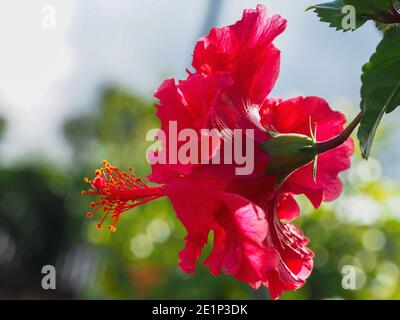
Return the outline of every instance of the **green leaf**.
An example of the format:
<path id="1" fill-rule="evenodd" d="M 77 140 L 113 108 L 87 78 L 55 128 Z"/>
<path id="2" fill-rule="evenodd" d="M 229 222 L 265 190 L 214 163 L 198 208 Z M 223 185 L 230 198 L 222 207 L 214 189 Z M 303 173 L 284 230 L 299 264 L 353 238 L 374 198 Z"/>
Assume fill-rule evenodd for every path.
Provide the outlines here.
<path id="1" fill-rule="evenodd" d="M 372 16 L 380 12 L 388 10 L 391 5 L 396 1 L 394 0 L 344 0 L 345 4 L 347 5 L 351 5 L 355 7 L 358 15 L 367 15 Z"/>
<path id="2" fill-rule="evenodd" d="M 314 10 L 320 19 L 320 21 L 329 23 L 329 26 L 337 30 L 341 30 L 345 32 L 351 29 L 344 30 L 342 24 L 343 19 L 346 15 L 342 13 L 342 8 L 344 4 L 343 0 L 337 0 L 332 2 L 315 5 L 308 8 L 307 10 Z M 359 21 L 357 18 L 356 23 L 358 22 L 360 27 L 365 21 Z"/>
<path id="3" fill-rule="evenodd" d="M 334 28 L 337 30 L 341 30 L 345 32 L 350 30 L 354 31 L 363 25 L 367 21 L 373 19 L 377 14 L 387 10 L 393 4 L 394 0 L 337 0 L 331 2 L 315 5 L 308 8 L 307 10 L 314 10 L 319 17 L 321 21 L 329 23 L 329 26 Z M 355 27 L 354 29 L 344 29 L 342 21 L 349 14 L 345 11 L 343 14 L 342 8 L 347 5 L 352 5 L 355 9 L 356 14 Z"/>
<path id="4" fill-rule="evenodd" d="M 384 114 L 391 112 L 400 105 L 400 28 L 392 28 L 386 32 L 376 51 L 372 56 L 367 64 L 363 67 L 361 95 L 361 108 L 363 115 L 357 135 L 360 142 L 362 153 L 364 158 L 368 158 L 376 131 Z"/>

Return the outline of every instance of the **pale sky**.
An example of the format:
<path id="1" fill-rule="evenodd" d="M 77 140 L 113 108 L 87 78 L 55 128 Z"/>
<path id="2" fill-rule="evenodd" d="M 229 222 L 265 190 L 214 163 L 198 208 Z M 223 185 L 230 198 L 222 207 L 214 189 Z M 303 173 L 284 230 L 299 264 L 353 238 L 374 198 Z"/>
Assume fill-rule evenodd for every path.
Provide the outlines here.
<path id="1" fill-rule="evenodd" d="M 0 150 L 3 159 L 11 160 L 20 158 L 28 153 L 39 154 L 46 159 L 64 162 L 69 157 L 60 129 L 65 117 L 89 111 L 100 86 L 105 83 L 115 82 L 150 99 L 163 78 L 171 76 L 182 77 L 189 66 L 195 41 L 204 30 L 208 1 L 202 0 L 31 0 L 2 0 L 0 4 L 0 112 L 8 121 L 8 130 Z M 296 95 L 319 95 L 328 100 L 334 108 L 341 109 L 350 102 L 358 107 L 361 68 L 375 49 L 380 37 L 371 24 L 353 33 L 342 34 L 319 22 L 315 14 L 304 11 L 308 6 L 319 1 L 283 0 L 254 1 L 238 0 L 224 0 L 217 25 L 231 24 L 240 18 L 244 8 L 255 7 L 257 3 L 264 3 L 271 12 L 283 15 L 288 21 L 288 28 L 275 43 L 282 51 L 281 73 L 273 95 L 286 97 Z M 53 7 L 55 15 L 55 29 L 45 29 L 42 25 L 49 26 L 48 13 Z"/>

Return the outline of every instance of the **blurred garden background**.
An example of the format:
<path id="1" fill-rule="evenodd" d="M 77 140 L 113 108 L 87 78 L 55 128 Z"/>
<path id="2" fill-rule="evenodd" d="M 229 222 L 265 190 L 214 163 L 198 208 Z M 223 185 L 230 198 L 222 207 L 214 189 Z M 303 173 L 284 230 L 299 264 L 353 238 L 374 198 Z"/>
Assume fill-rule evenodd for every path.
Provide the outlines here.
<path id="1" fill-rule="evenodd" d="M 213 277 L 205 267 L 199 266 L 196 275 L 188 276 L 177 270 L 177 254 L 182 247 L 185 234 L 167 199 L 160 199 L 122 215 L 117 233 L 96 230 L 96 221 L 85 218 L 90 199 L 81 197 L 81 190 L 86 188 L 82 180 L 105 159 L 123 168 L 133 165 L 139 177 L 151 172 L 145 156 L 148 145 L 145 140 L 146 130 L 160 126 L 154 112 L 152 93 L 166 76 L 183 77 L 185 68 L 189 66 L 195 41 L 212 26 L 230 24 L 240 18 L 243 9 L 261 3 L 289 20 L 288 30 L 275 42 L 282 52 L 281 75 L 273 96 L 318 95 L 326 98 L 333 107 L 353 117 L 358 110 L 361 67 L 373 52 L 380 36 L 372 24 L 354 33 L 341 34 L 330 29 L 304 10 L 316 1 L 269 0 L 265 1 L 215 0 L 79 1 L 4 0 L 0 5 L 0 38 L 2 42 L 0 53 L 0 298 L 66 299 L 268 299 L 267 289 L 254 290 L 228 276 Z M 310 248 L 316 253 L 314 270 L 303 289 L 283 295 L 282 299 L 400 299 L 400 155 L 397 143 L 400 136 L 398 111 L 381 126 L 371 160 L 362 161 L 357 146 L 351 170 L 342 175 L 345 186 L 341 198 L 316 210 L 302 200 L 302 215 L 296 222 L 310 239 Z M 41 288 L 41 267 L 50 264 L 57 269 L 57 289 L 46 291 Z M 357 267 L 357 290 L 343 290 L 341 269 L 345 264 Z M 42 22 L 51 8 L 55 11 L 55 29 L 45 29 Z"/>

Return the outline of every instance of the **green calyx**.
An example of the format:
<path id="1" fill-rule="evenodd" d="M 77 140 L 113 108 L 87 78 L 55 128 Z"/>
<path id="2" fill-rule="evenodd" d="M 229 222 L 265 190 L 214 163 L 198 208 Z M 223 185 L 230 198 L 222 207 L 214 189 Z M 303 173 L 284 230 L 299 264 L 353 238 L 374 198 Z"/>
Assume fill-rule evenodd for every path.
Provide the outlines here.
<path id="1" fill-rule="evenodd" d="M 316 168 L 318 152 L 316 142 L 314 136 L 310 137 L 302 134 L 282 134 L 271 131 L 268 131 L 271 136 L 271 138 L 261 144 L 261 148 L 267 152 L 270 158 L 269 164 L 265 174 L 268 175 L 274 175 L 277 177 L 276 188 L 279 188 L 284 181 L 293 173 L 298 169 L 314 161 L 313 177 L 316 178 Z"/>
<path id="2" fill-rule="evenodd" d="M 316 182 L 317 163 L 318 155 L 333 149 L 345 143 L 353 131 L 360 123 L 364 116 L 361 111 L 340 134 L 328 140 L 320 142 L 316 142 L 316 123 L 313 131 L 310 117 L 310 137 L 305 135 L 292 133 L 284 134 L 278 133 L 277 131 L 266 128 L 267 133 L 270 135 L 270 139 L 262 143 L 260 147 L 267 152 L 270 157 L 268 167 L 264 175 L 275 175 L 277 179 L 276 182 L 276 188 L 279 188 L 286 179 L 293 173 L 300 168 L 314 161 L 313 170 L 313 178 Z"/>

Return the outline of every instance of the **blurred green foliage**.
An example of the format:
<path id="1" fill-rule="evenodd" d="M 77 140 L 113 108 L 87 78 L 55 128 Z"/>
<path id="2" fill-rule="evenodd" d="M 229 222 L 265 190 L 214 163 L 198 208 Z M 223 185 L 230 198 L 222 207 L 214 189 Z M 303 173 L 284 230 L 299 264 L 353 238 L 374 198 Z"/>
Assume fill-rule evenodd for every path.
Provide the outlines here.
<path id="1" fill-rule="evenodd" d="M 4 132 L 5 131 L 6 123 L 5 119 L 0 116 L 0 139 L 1 139 Z"/>
<path id="2" fill-rule="evenodd" d="M 45 296 L 46 292 L 41 289 L 42 267 L 47 264 L 56 265 L 61 253 L 66 253 L 76 241 L 76 230 L 81 225 L 80 221 L 69 215 L 67 208 L 70 196 L 73 192 L 72 181 L 61 172 L 56 171 L 49 165 L 42 164 L 25 167 L 20 167 L 0 169 L 0 297 L 20 297 L 31 298 Z M 69 297 L 73 295 L 69 289 L 65 288 L 56 292 L 55 297 Z"/>
<path id="3" fill-rule="evenodd" d="M 80 191 L 87 188 L 81 179 L 97 168 L 104 158 L 122 168 L 132 165 L 141 177 L 151 172 L 145 158 L 146 148 L 152 143 L 144 141 L 147 129 L 160 127 L 151 103 L 120 88 L 109 86 L 104 89 L 89 113 L 69 120 L 65 123 L 64 133 L 73 151 L 70 168 L 60 168 L 47 164 L 33 164 L 28 167 L 3 168 L 0 172 L 0 256 L 0 295 L 22 297 L 43 296 L 40 286 L 40 267 L 45 264 L 55 264 L 60 278 L 56 292 L 63 297 L 113 299 L 268 299 L 266 288 L 255 290 L 229 276 L 212 276 L 206 267 L 199 265 L 196 275 L 185 275 L 177 269 L 177 254 L 182 249 L 185 232 L 166 199 L 161 199 L 122 214 L 116 233 L 95 229 L 100 215 L 90 219 L 84 218 L 91 198 L 81 198 Z M 304 287 L 297 291 L 284 294 L 282 299 L 317 299 L 334 298 L 357 299 L 400 299 L 399 276 L 400 252 L 400 188 L 396 183 L 381 175 L 379 163 L 373 160 L 366 162 L 357 154 L 353 159 L 353 166 L 343 177 L 344 191 L 340 199 L 314 210 L 305 198 L 299 197 L 304 214 L 296 222 L 310 239 L 310 247 L 316 254 L 314 271 Z M 351 265 L 357 268 L 357 290 L 346 290 L 341 287 L 343 265 Z M 206 247 L 205 257 L 211 248 Z"/>

